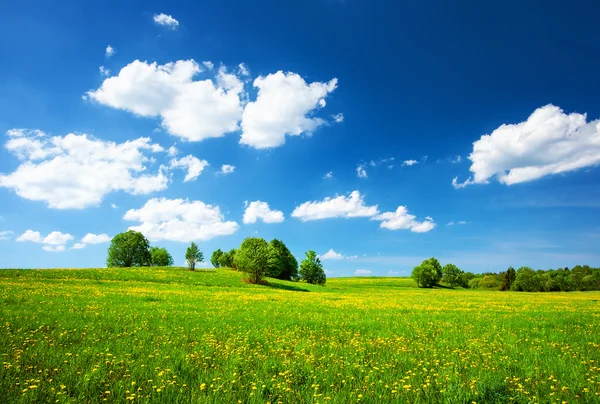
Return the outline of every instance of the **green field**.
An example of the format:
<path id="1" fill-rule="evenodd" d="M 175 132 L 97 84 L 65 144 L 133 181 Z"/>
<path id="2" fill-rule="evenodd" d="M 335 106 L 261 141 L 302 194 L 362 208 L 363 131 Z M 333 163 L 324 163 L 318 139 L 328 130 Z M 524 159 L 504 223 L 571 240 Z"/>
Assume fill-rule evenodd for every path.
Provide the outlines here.
<path id="1" fill-rule="evenodd" d="M 241 273 L 225 269 L 191 272 L 181 268 L 66 270 L 0 270 L 0 350 L 3 365 L 0 371 L 0 393 L 3 403 L 96 402 L 266 403 L 431 402 L 467 403 L 600 402 L 600 292 L 532 293 L 437 289 L 419 289 L 407 278 L 362 278 L 328 279 L 326 287 L 274 280 L 267 286 L 245 284 Z"/>

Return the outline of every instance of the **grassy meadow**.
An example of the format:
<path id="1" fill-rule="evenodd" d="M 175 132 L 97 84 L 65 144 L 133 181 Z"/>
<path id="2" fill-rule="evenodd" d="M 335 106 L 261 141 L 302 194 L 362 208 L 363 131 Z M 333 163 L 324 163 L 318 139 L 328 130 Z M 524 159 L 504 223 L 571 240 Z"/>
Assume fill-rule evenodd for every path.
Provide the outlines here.
<path id="1" fill-rule="evenodd" d="M 241 273 L 225 269 L 191 272 L 181 267 L 83 270 L 0 270 L 0 401 L 4 403 L 45 403 L 146 402 L 173 403 L 375 403 L 408 402 L 419 403 L 600 402 L 600 292 L 532 293 L 417 288 L 410 278 L 362 278 L 328 279 L 326 287 L 272 280 L 268 286 L 244 284 Z"/>

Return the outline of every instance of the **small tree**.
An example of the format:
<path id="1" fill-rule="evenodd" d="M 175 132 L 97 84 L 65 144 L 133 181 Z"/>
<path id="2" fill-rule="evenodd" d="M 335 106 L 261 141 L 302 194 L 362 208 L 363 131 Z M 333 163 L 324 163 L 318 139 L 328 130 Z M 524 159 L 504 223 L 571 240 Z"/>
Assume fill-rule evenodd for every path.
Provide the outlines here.
<path id="1" fill-rule="evenodd" d="M 196 263 L 204 261 L 203 260 L 203 254 L 199 249 L 197 245 L 193 242 L 192 242 L 190 246 L 187 248 L 185 257 L 188 264 L 189 269 L 193 271 L 195 270 Z"/>
<path id="2" fill-rule="evenodd" d="M 308 283 L 312 284 L 325 285 L 326 281 L 326 275 L 324 271 L 320 260 L 317 256 L 315 251 L 309 250 L 311 251 L 306 252 L 306 258 L 302 262 L 300 266 L 300 276 Z"/>
<path id="3" fill-rule="evenodd" d="M 152 266 L 171 266 L 174 262 L 172 257 L 165 248 L 155 247 L 150 247 L 151 263 Z"/>
<path id="4" fill-rule="evenodd" d="M 234 260 L 234 265 L 241 270 L 249 274 L 249 282 L 254 283 L 261 283 L 268 268 L 269 251 L 269 247 L 266 241 L 261 238 L 254 238 L 250 237 L 245 239 L 235 253 Z"/>
<path id="5" fill-rule="evenodd" d="M 150 246 L 148 241 L 142 233 L 130 229 L 129 231 L 118 234 L 112 238 L 110 247 L 108 248 L 107 267 L 132 267 L 147 266 L 151 264 Z"/>
<path id="6" fill-rule="evenodd" d="M 282 240 L 274 239 L 268 244 L 276 251 L 278 256 L 281 263 L 280 269 L 278 274 L 273 276 L 279 279 L 286 280 L 292 280 L 298 278 L 298 263 L 296 259 L 287 247 Z M 275 270 L 271 272 L 278 272 Z"/>
<path id="7" fill-rule="evenodd" d="M 459 284 L 461 274 L 464 272 L 453 264 L 449 263 L 444 266 L 442 270 L 443 274 L 443 278 L 444 282 L 448 283 L 451 288 Z"/>
<path id="8" fill-rule="evenodd" d="M 214 251 L 211 256 L 211 263 L 215 268 L 219 268 L 220 265 L 219 260 L 220 257 L 223 253 L 221 249 L 218 249 Z"/>
<path id="9" fill-rule="evenodd" d="M 225 268 L 231 268 L 233 265 L 233 260 L 231 254 L 227 253 L 228 252 L 224 252 L 220 255 L 219 259 L 219 263 L 220 267 Z"/>
<path id="10" fill-rule="evenodd" d="M 235 263 L 235 257 L 237 249 L 233 248 L 228 252 L 228 254 L 230 258 L 230 267 L 237 270 L 237 267 Z"/>

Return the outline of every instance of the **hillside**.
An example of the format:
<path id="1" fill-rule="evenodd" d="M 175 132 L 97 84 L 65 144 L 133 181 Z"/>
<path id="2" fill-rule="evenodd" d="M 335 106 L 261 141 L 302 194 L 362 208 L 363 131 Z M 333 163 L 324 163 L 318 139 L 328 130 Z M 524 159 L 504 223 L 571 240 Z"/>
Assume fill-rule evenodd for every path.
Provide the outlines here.
<path id="1" fill-rule="evenodd" d="M 4 364 L 0 372 L 0 389 L 7 402 L 121 402 L 125 400 L 149 402 L 241 402 L 245 403 L 366 402 L 512 402 L 545 401 L 550 395 L 559 400 L 593 402 L 600 393 L 600 358 L 599 292 L 538 294 L 416 288 L 412 280 L 404 278 L 359 278 L 329 279 L 326 288 L 270 279 L 268 287 L 243 283 L 241 273 L 225 269 L 191 272 L 181 268 L 111 269 L 10 270 L 0 271 L 0 353 Z"/>

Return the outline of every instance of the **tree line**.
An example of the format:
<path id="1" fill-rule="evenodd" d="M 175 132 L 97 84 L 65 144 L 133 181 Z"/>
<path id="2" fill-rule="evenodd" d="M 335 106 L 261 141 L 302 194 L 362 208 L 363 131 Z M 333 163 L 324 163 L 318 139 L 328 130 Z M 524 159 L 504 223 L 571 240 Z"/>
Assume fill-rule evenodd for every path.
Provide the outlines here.
<path id="1" fill-rule="evenodd" d="M 481 274 L 462 271 L 453 264 L 446 264 L 443 268 L 436 258 L 431 258 L 425 260 L 413 269 L 411 276 L 417 283 L 418 287 L 448 286 L 452 288 L 457 286 L 469 289 L 534 292 L 585 291 L 600 290 L 600 268 L 594 268 L 587 265 L 577 265 L 571 269 L 567 267 L 554 270 L 534 270 L 526 265 L 516 270 L 512 267 L 500 273 L 488 272 Z"/>
<path id="2" fill-rule="evenodd" d="M 227 252 L 218 249 L 212 253 L 210 261 L 215 268 L 229 268 L 246 272 L 250 283 L 263 283 L 265 277 L 291 281 L 304 281 L 311 284 L 326 285 L 326 276 L 322 264 L 316 253 L 310 249 L 299 266 L 296 259 L 282 240 L 274 239 L 268 243 L 263 238 L 251 237 L 245 239 L 238 249 L 232 249 Z M 174 261 L 172 257 L 165 248 L 152 246 L 142 233 L 132 230 L 114 236 L 108 249 L 107 267 L 172 266 Z M 185 258 L 189 269 L 195 271 L 196 265 L 204 261 L 204 256 L 196 243 L 192 242 L 186 250 Z"/>

